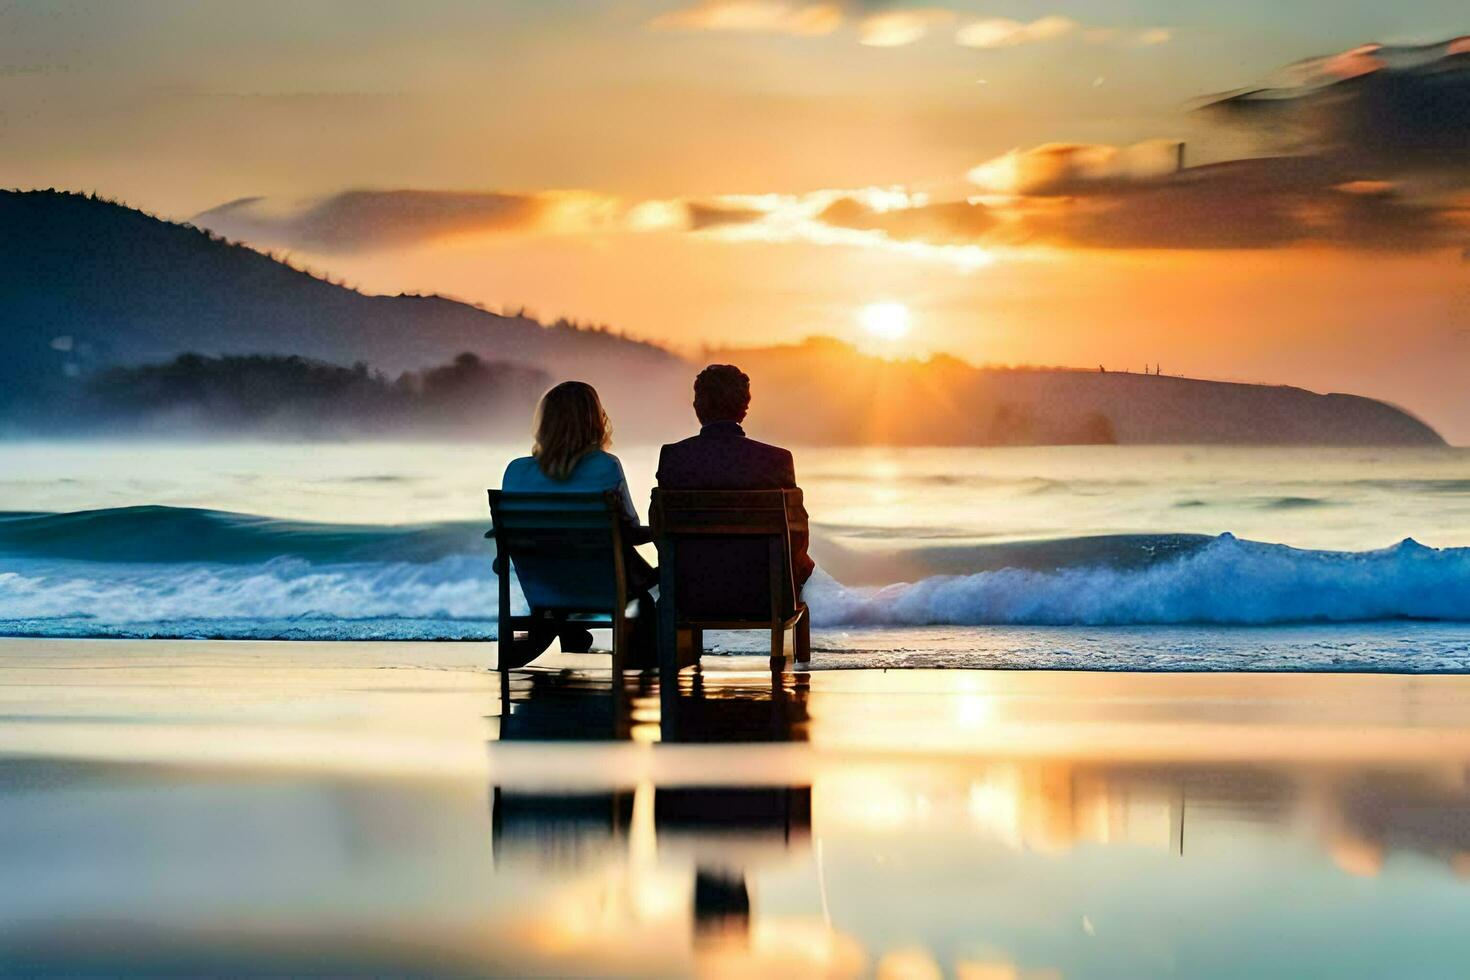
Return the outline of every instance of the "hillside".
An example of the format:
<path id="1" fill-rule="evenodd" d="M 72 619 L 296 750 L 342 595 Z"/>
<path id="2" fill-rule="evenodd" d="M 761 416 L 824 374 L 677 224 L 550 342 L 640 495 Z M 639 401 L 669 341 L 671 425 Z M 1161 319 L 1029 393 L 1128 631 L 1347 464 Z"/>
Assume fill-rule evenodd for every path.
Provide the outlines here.
<path id="1" fill-rule="evenodd" d="M 1368 398 L 1342 394 L 1318 394 L 1294 387 L 1239 384 L 1137 374 L 1057 369 L 982 369 L 945 356 L 928 361 L 887 361 L 863 356 L 844 344 L 818 338 L 796 346 L 708 351 L 709 360 L 734 360 L 750 374 L 759 393 L 751 415 L 751 428 L 806 444 L 992 445 L 1067 444 L 1443 445 L 1434 429 L 1399 408 Z"/>
<path id="2" fill-rule="evenodd" d="M 135 378 L 169 377 L 168 364 L 185 352 L 207 358 L 257 356 L 306 358 L 345 370 L 359 364 L 390 376 L 446 364 L 464 353 L 550 382 L 576 377 L 597 385 L 624 441 L 654 441 L 678 436 L 695 425 L 688 398 L 695 365 L 657 346 L 603 331 L 496 314 L 442 297 L 370 296 L 308 274 L 243 245 L 112 203 L 63 192 L 0 192 L 0 429 L 86 430 L 96 421 L 79 407 L 97 403 L 96 380 L 113 368 L 149 369 Z M 740 363 L 754 378 L 753 434 L 796 444 L 985 445 L 1095 443 L 1203 443 L 1281 445 L 1442 445 L 1434 430 L 1404 411 L 1372 399 L 1278 387 L 1072 370 L 989 370 L 945 356 L 922 362 L 867 358 L 835 340 L 814 340 L 795 346 L 707 351 L 707 358 Z M 460 393 L 467 413 L 502 406 L 493 427 L 523 433 L 530 413 L 522 403 Z M 231 402 L 225 418 L 257 418 L 247 405 Z M 386 412 L 394 419 L 429 417 L 421 408 Z M 158 404 L 145 414 L 157 432 Z"/>
<path id="3" fill-rule="evenodd" d="M 365 295 L 298 270 L 243 245 L 229 243 L 194 227 L 167 222 L 117 204 L 69 193 L 0 191 L 0 402 L 59 388 L 70 377 L 104 366 L 161 362 L 187 351 L 208 355 L 289 354 L 345 365 L 363 361 L 391 374 L 445 362 L 466 350 L 491 361 L 517 363 L 546 370 L 553 378 L 578 376 L 611 387 L 628 375 L 638 376 L 643 392 L 687 386 L 683 362 L 661 348 L 609 333 L 496 314 L 441 297 Z"/>

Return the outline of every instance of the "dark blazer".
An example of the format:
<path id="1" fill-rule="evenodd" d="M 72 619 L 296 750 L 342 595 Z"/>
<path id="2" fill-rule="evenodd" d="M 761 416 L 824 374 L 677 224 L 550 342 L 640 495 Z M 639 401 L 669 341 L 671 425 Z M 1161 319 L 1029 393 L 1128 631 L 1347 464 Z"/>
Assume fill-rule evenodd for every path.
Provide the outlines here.
<path id="1" fill-rule="evenodd" d="M 755 490 L 796 488 L 793 457 L 790 451 L 747 438 L 741 425 L 734 422 L 716 422 L 703 427 L 699 434 L 661 448 L 656 484 L 662 488 L 676 490 Z M 804 528 L 808 515 L 799 503 L 790 516 L 804 525 L 802 530 L 792 532 L 793 569 L 798 587 L 807 581 L 815 566 L 808 553 L 810 533 Z"/>

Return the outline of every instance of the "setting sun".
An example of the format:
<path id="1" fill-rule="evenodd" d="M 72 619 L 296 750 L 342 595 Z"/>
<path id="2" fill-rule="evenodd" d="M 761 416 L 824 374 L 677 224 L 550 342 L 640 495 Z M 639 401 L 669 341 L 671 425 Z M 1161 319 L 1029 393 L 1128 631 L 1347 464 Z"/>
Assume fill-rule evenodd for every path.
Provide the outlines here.
<path id="1" fill-rule="evenodd" d="M 858 312 L 858 319 L 865 332 L 875 338 L 887 341 L 899 340 L 907 336 L 911 328 L 911 317 L 909 309 L 903 304 L 894 302 L 875 302 L 863 306 Z"/>

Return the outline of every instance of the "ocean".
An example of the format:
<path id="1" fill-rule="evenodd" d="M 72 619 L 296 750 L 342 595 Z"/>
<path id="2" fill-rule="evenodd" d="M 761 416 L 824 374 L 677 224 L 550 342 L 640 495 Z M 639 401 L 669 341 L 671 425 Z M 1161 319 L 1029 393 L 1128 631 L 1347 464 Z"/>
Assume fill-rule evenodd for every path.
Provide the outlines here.
<path id="1" fill-rule="evenodd" d="M 1163 670 L 1470 670 L 1470 449 L 1260 449 L 1197 447 L 1031 447 L 968 449 L 798 449 L 819 571 L 808 588 L 818 666 L 935 666 Z M 492 639 L 497 627 L 485 491 L 522 447 L 472 444 L 11 442 L 0 451 L 0 636 L 279 639 Z M 645 512 L 657 448 L 618 448 L 641 512 Z M 721 652 L 755 651 L 759 637 L 715 633 L 711 643 Z"/>

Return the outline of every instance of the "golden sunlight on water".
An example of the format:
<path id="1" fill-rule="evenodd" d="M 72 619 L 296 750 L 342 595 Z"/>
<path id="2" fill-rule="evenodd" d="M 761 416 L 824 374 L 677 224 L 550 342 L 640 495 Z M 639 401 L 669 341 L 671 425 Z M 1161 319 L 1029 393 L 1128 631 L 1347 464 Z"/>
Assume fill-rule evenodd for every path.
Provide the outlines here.
<path id="1" fill-rule="evenodd" d="M 1461 922 L 1470 909 L 1470 678 L 1347 675 L 1120 675 L 951 671 L 827 671 L 771 676 L 755 659 L 731 658 L 686 677 L 672 702 L 647 678 L 616 688 L 584 658 L 551 656 L 550 667 L 500 676 L 475 668 L 485 651 L 476 644 L 14 643 L 0 682 L 0 859 L 33 887 L 0 896 L 0 959 L 8 968 L 151 973 L 182 964 L 201 972 L 379 972 L 1022 977 L 1179 975 L 1380 975 L 1409 947 L 1431 974 L 1470 955 Z M 101 927 L 127 911 L 135 929 Z"/>

